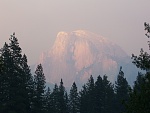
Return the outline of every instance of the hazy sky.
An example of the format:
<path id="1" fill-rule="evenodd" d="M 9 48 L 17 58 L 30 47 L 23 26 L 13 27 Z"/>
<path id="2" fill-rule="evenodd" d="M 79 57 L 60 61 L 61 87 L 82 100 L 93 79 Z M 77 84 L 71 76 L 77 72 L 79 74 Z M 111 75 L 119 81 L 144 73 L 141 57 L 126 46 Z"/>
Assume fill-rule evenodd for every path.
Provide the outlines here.
<path id="1" fill-rule="evenodd" d="M 29 64 L 37 63 L 39 57 L 42 52 L 50 49 L 55 40 L 56 36 L 59 31 L 66 31 L 68 32 L 79 29 L 84 29 L 101 35 L 109 39 L 119 45 L 131 56 L 132 53 L 139 54 L 140 48 L 148 49 L 147 42 L 148 39 L 143 35 L 145 34 L 144 27 L 144 22 L 150 22 L 150 0 L 0 0 L 0 48 L 3 46 L 4 42 L 9 42 L 9 38 L 12 33 L 15 32 L 18 39 L 21 47 L 24 53 L 28 56 Z"/>

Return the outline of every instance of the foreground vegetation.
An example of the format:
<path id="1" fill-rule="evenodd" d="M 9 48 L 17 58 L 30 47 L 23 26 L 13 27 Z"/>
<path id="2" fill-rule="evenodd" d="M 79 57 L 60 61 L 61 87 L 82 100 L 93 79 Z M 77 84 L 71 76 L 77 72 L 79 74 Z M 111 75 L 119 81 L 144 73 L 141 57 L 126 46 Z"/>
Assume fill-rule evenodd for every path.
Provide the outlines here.
<path id="1" fill-rule="evenodd" d="M 108 80 L 106 75 L 102 76 L 98 76 L 95 82 L 92 76 L 92 74 L 86 84 L 82 88 L 79 92 L 75 82 L 73 84 L 68 95 L 63 84 L 62 78 L 59 85 L 55 84 L 54 89 L 46 88 L 46 84 L 42 66 L 41 64 L 38 65 L 33 76 L 31 73 L 31 70 L 27 63 L 27 59 L 26 55 L 23 55 L 17 39 L 13 33 L 10 38 L 10 44 L 5 43 L 3 47 L 1 48 L 0 53 L 0 113 L 150 113 L 150 71 L 149 73 L 150 65 L 150 55 L 146 52 L 141 49 L 140 55 L 138 56 L 132 55 L 133 63 L 139 68 L 146 71 L 146 74 L 138 73 L 137 79 L 134 83 L 133 89 L 130 87 L 125 77 L 121 66 L 117 77 L 117 81 L 113 84 Z M 147 32 L 146 36 L 149 38 L 150 28 L 149 24 L 145 23 L 145 29 Z"/>

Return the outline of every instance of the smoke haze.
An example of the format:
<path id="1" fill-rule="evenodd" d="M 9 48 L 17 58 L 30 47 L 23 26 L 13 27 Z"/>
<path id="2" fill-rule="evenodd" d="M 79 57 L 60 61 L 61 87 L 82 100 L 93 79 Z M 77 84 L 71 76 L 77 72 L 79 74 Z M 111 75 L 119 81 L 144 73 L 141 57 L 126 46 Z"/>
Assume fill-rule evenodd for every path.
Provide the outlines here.
<path id="1" fill-rule="evenodd" d="M 19 40 L 21 48 L 22 48 L 24 53 L 28 56 L 29 64 L 33 64 L 38 61 L 39 55 L 44 51 L 49 50 L 54 42 L 56 36 L 59 31 L 66 31 L 68 32 L 80 29 L 84 29 L 89 31 L 94 32 L 108 38 L 119 45 L 130 55 L 133 53 L 138 54 L 141 47 L 142 48 L 147 49 L 147 38 L 143 35 L 145 34 L 144 29 L 144 22 L 150 22 L 150 18 L 149 14 L 150 8 L 149 6 L 150 2 L 149 0 L 137 0 L 135 1 L 127 0 L 71 0 L 0 0 L 0 47 L 3 47 L 4 42 L 8 42 L 10 36 L 14 31 Z"/>

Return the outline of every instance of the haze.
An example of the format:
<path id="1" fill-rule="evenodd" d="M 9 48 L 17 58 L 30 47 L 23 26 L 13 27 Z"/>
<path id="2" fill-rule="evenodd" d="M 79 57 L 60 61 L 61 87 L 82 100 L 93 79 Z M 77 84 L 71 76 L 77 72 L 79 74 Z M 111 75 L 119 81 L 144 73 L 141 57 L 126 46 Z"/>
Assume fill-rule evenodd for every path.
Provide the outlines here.
<path id="1" fill-rule="evenodd" d="M 148 50 L 147 41 L 148 40 L 145 35 L 144 26 L 144 22 L 150 23 L 150 18 L 149 13 L 150 9 L 149 4 L 150 6 L 150 0 L 135 0 L 137 1 L 131 0 L 0 0 L 0 48 L 3 46 L 4 42 L 9 42 L 9 38 L 12 33 L 15 32 L 18 39 L 21 47 L 24 53 L 28 56 L 29 64 L 33 64 L 37 62 L 39 57 L 42 52 L 50 49 L 55 40 L 56 36 L 59 31 L 65 31 L 70 32 L 79 29 L 87 30 L 101 35 L 105 37 L 119 45 L 131 56 L 132 53 L 139 54 L 140 48 L 145 48 L 143 49 Z"/>

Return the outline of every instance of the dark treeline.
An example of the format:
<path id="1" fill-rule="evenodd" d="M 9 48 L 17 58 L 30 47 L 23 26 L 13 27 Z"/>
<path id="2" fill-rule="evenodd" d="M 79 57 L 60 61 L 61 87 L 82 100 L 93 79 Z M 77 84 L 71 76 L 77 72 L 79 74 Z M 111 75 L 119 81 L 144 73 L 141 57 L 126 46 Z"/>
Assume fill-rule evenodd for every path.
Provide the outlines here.
<path id="1" fill-rule="evenodd" d="M 134 83 L 133 89 L 130 87 L 125 77 L 121 66 L 115 84 L 113 84 L 108 80 L 106 75 L 102 76 L 98 76 L 96 80 L 93 79 L 92 74 L 85 85 L 83 85 L 81 90 L 79 92 L 75 81 L 72 85 L 69 93 L 68 94 L 63 84 L 62 78 L 59 85 L 55 84 L 54 89 L 46 88 L 46 80 L 44 76 L 43 69 L 41 64 L 38 65 L 33 76 L 31 73 L 31 70 L 27 63 L 27 59 L 26 55 L 23 55 L 17 39 L 13 33 L 10 38 L 10 44 L 5 43 L 3 47 L 0 50 L 0 113 L 150 113 L 150 75 L 149 71 L 150 67 L 150 55 L 142 50 L 141 51 L 139 56 L 132 55 L 134 65 L 143 70 L 147 70 L 145 74 L 141 73 L 138 73 L 137 79 Z M 149 24 L 145 23 L 145 29 L 147 32 L 146 36 L 149 36 L 150 30 Z"/>

